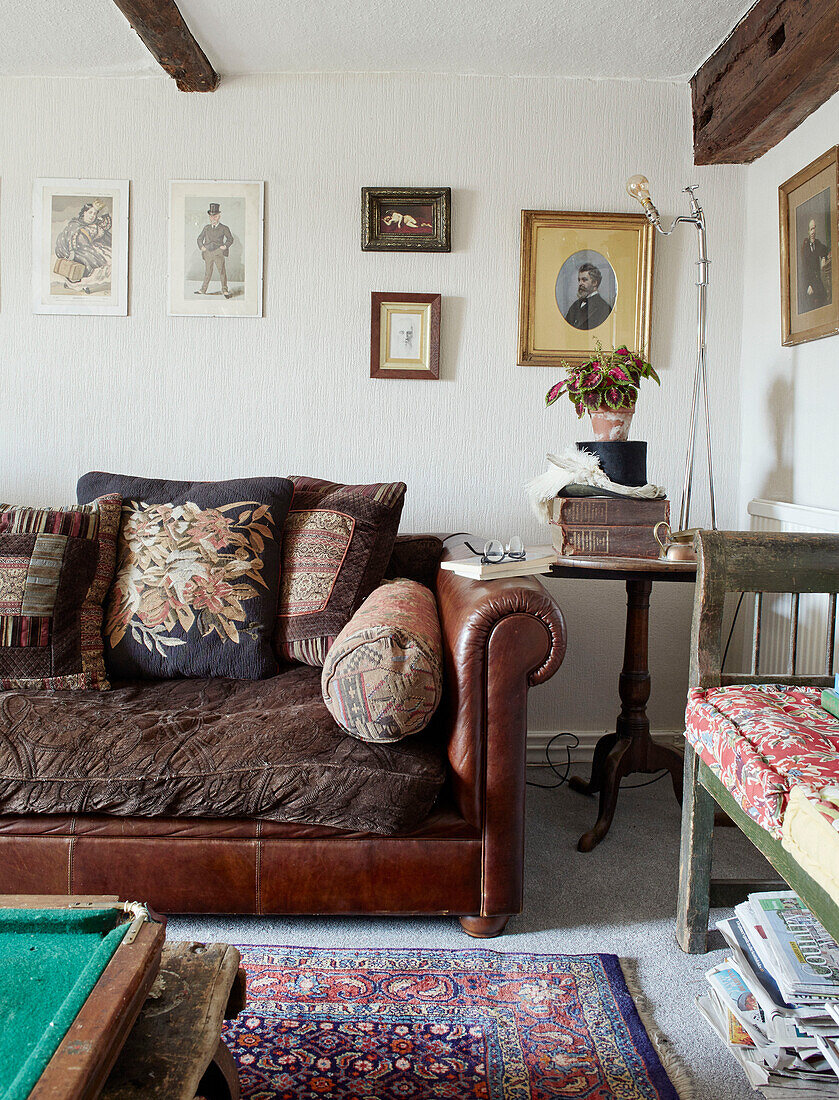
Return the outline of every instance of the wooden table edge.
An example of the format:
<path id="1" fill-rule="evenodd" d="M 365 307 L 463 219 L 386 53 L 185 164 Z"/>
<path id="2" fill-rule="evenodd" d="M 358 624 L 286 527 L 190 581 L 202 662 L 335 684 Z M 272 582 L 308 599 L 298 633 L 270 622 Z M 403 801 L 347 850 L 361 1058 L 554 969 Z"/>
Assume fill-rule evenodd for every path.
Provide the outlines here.
<path id="1" fill-rule="evenodd" d="M 677 581 L 689 582 L 695 579 L 697 568 L 696 561 L 672 561 L 660 558 L 654 559 L 615 557 L 599 557 L 557 556 L 557 560 L 547 568 L 544 575 L 550 577 L 577 576 L 597 579 L 599 574 L 604 575 L 599 579 L 628 579 L 632 576 L 642 579 Z"/>
<path id="2" fill-rule="evenodd" d="M 136 1020 L 157 973 L 165 936 L 165 925 L 145 920 L 130 944 L 121 941 L 29 1095 L 29 1100 L 94 1100 L 99 1094 Z M 0 908 L 26 909 L 45 908 L 74 910 L 108 908 L 123 910 L 123 906 L 116 895 L 0 895 Z"/>

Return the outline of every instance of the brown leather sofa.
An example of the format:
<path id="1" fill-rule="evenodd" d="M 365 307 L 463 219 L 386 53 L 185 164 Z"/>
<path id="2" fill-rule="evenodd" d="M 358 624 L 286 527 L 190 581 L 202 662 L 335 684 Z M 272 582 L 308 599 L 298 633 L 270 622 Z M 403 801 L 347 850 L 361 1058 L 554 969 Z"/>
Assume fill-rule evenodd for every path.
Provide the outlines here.
<path id="1" fill-rule="evenodd" d="M 446 680 L 437 729 L 445 743 L 446 781 L 428 817 L 410 831 L 387 836 L 304 824 L 251 819 L 137 816 L 97 813 L 19 813 L 0 816 L 0 893 L 111 894 L 142 899 L 161 912 L 264 914 L 456 914 L 470 936 L 493 937 L 522 906 L 527 692 L 553 675 L 565 655 L 565 630 L 561 612 L 535 577 L 475 582 L 440 569 L 433 580 L 442 627 Z M 0 692 L 0 734 L 6 710 Z M 457 545 L 445 551 L 458 557 Z"/>

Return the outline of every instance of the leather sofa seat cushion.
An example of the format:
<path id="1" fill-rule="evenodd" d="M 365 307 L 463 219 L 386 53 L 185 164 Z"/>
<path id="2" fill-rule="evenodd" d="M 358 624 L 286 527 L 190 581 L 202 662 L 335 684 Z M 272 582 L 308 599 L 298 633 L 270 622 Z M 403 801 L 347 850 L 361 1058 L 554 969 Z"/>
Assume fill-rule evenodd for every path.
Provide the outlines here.
<path id="1" fill-rule="evenodd" d="M 187 679 L 117 685 L 109 693 L 0 692 L 0 814 L 104 814 L 139 817 L 248 818 L 309 824 L 386 835 L 415 828 L 430 812 L 445 777 L 444 751 L 432 727 L 421 735 L 393 745 L 363 743 L 340 730 L 321 699 L 319 668 L 294 666 L 267 680 Z"/>

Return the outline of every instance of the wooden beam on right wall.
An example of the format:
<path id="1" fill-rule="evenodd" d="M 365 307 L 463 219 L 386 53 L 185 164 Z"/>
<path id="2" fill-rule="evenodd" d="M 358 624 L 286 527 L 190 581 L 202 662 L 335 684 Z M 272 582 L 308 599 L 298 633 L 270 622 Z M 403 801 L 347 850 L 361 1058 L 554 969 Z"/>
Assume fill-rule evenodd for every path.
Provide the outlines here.
<path id="1" fill-rule="evenodd" d="M 839 89 L 839 15 L 836 0 L 759 0 L 691 79 L 694 132 L 694 157 L 696 165 L 750 163 L 780 141 Z M 826 144 L 836 141 L 827 135 Z"/>

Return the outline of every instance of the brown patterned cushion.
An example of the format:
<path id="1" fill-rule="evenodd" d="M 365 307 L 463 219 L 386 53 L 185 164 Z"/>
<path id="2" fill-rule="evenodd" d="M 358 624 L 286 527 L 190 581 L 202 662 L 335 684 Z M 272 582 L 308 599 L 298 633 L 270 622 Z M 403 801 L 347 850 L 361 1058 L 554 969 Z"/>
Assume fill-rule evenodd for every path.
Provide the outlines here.
<path id="1" fill-rule="evenodd" d="M 336 725 L 320 698 L 320 669 L 297 665 L 264 680 L 186 679 L 115 684 L 112 692 L 10 692 L 0 695 L 0 814 L 106 814 L 137 817 L 261 819 L 312 824 L 369 833 L 390 834 L 415 828 L 429 813 L 447 774 L 441 739 L 431 731 L 395 745 L 370 745 L 349 736 Z"/>
<path id="2" fill-rule="evenodd" d="M 119 679 L 223 676 L 253 680 L 272 675 L 278 669 L 271 644 L 276 618 L 280 560 L 280 535 L 294 488 L 286 479 L 258 478 L 219 482 L 175 482 L 94 472 L 82 477 L 77 490 L 82 501 L 105 487 L 121 493 L 124 502 L 116 569 L 107 603 L 104 627 L 107 663 L 112 676 Z"/>
<path id="3" fill-rule="evenodd" d="M 366 485 L 345 485 L 304 477 L 291 477 L 296 489 L 283 534 L 282 571 L 275 646 L 279 657 L 316 666 L 322 665 L 330 645 L 368 594 L 380 584 L 393 549 L 406 491 L 405 483 L 381 483 Z"/>
<path id="4" fill-rule="evenodd" d="M 410 580 L 400 579 L 385 583 L 368 597 L 337 637 L 326 657 L 321 680 L 324 700 L 335 721 L 347 732 L 365 741 L 392 742 L 422 730 L 428 725 L 441 699 L 443 679 L 442 643 L 435 598 L 425 586 Z"/>
<path id="5" fill-rule="evenodd" d="M 117 495 L 105 495 L 86 506 L 73 506 L 63 509 L 25 508 L 0 503 L 0 689 L 109 689 L 103 655 L 102 628 L 103 602 L 114 572 L 116 540 L 119 526 L 121 498 Z"/>

